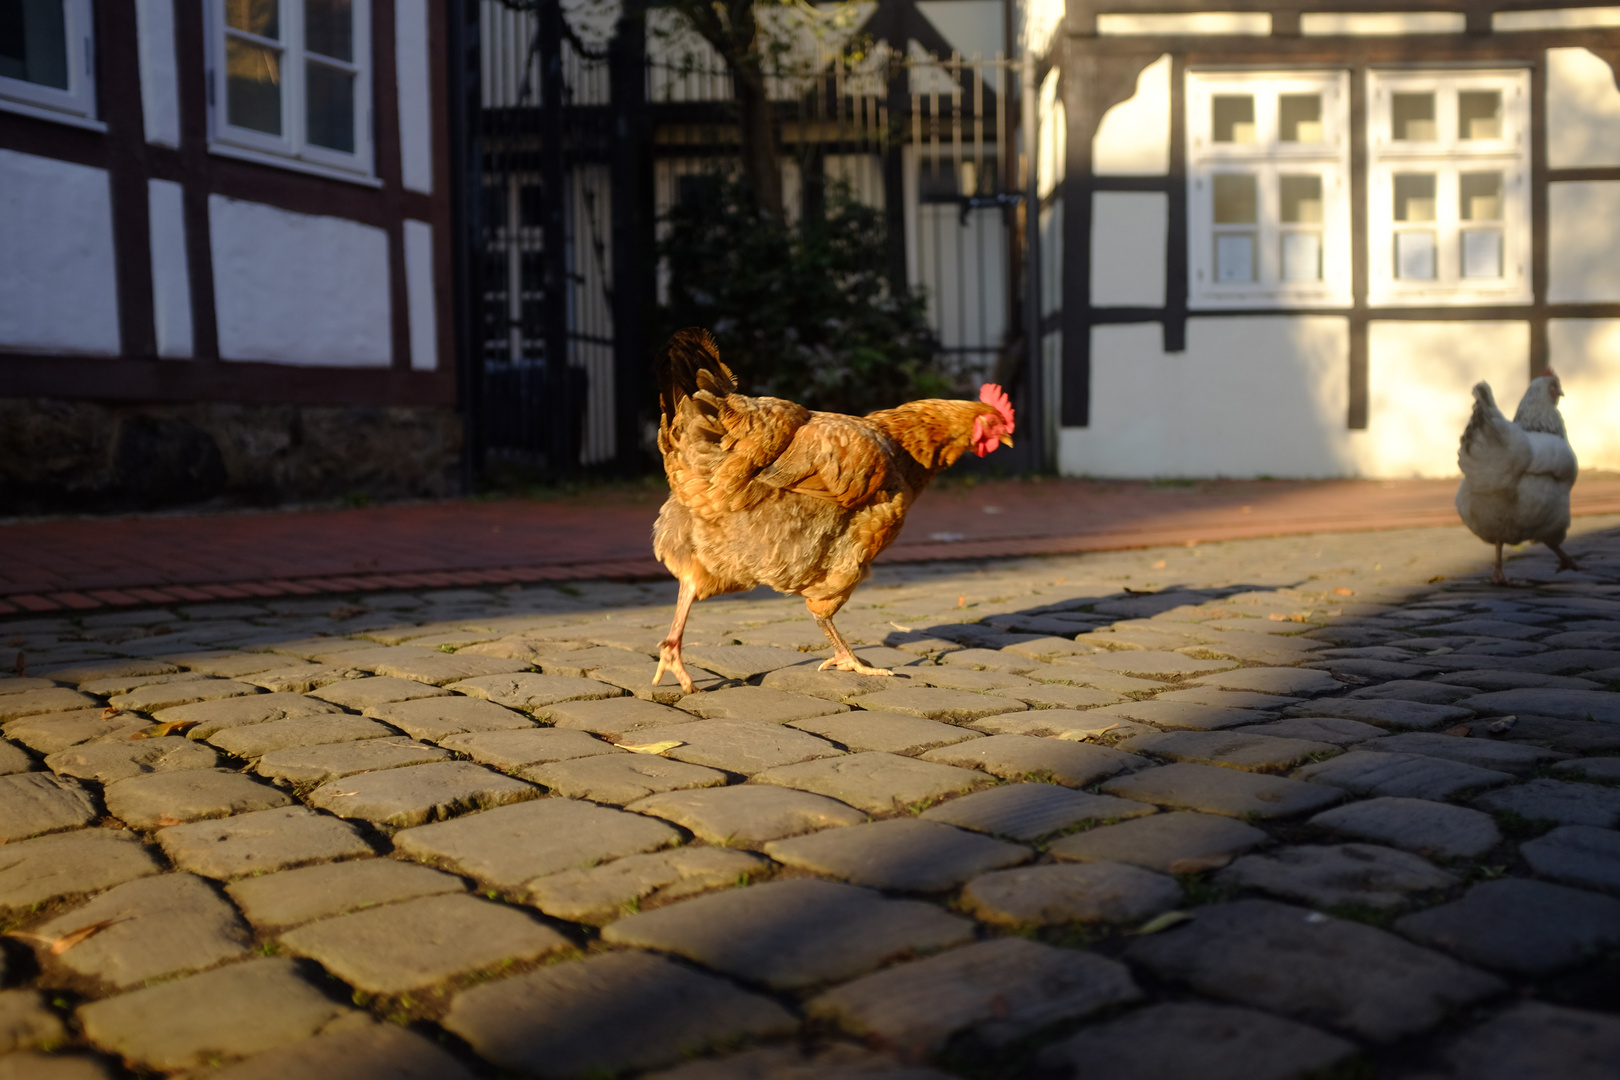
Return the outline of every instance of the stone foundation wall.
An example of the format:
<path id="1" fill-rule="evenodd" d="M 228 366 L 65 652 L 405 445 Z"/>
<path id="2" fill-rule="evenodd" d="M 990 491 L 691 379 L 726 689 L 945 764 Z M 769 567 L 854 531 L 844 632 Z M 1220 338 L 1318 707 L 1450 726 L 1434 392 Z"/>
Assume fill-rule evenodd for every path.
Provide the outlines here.
<path id="1" fill-rule="evenodd" d="M 463 430 L 458 415 L 446 407 L 247 405 L 228 403 L 130 404 L 45 399 L 0 399 L 0 515 L 64 512 L 146 510 L 214 502 L 264 505 L 355 496 L 382 499 L 446 496 L 456 492 Z"/>

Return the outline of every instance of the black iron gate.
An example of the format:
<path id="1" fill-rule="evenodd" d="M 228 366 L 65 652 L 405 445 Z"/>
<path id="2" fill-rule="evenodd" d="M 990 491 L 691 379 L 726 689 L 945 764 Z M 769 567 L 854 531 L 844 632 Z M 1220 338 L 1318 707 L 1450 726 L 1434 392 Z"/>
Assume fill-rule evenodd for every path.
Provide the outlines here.
<path id="1" fill-rule="evenodd" d="M 463 386 L 472 473 L 509 460 L 559 475 L 583 469 L 645 468 L 652 407 L 649 333 L 661 289 L 655 253 L 658 221 L 681 197 L 683 178 L 711 170 L 737 153 L 731 77 L 717 55 L 667 8 L 569 9 L 554 0 L 464 0 L 461 43 L 464 251 L 461 324 L 467 363 Z M 811 206 L 825 177 L 846 180 L 856 197 L 883 209 L 890 224 L 890 279 L 926 290 L 929 317 L 948 369 L 965 387 L 993 377 L 1009 385 L 1026 421 L 1016 458 L 998 454 L 1002 466 L 1048 468 L 1045 416 L 1036 325 L 1037 230 L 1024 209 L 1033 173 L 1024 160 L 1032 144 L 1032 67 L 999 54 L 964 56 L 950 51 L 907 0 L 886 0 L 865 26 L 875 40 L 857 57 L 818 41 L 780 58 L 768 81 L 781 143 L 789 219 Z"/>

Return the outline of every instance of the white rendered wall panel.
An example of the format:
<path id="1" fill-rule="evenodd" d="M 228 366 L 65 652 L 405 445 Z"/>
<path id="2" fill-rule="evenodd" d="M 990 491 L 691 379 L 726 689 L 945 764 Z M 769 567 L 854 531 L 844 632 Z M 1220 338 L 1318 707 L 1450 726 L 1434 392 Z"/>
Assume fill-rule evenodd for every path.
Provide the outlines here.
<path id="1" fill-rule="evenodd" d="M 1060 439 L 1060 467 L 1063 474 L 1129 478 L 1269 475 L 1281 477 L 1343 476 L 1353 472 L 1350 432 L 1345 429 L 1348 387 L 1348 321 L 1340 316 L 1190 318 L 1186 352 L 1166 355 L 1162 348 L 1162 325 L 1155 323 L 1093 327 L 1092 331 L 1090 427 L 1063 429 Z"/>
<path id="2" fill-rule="evenodd" d="M 431 82 L 430 66 L 428 0 L 396 0 L 395 29 L 396 65 L 399 107 L 399 133 L 403 184 L 407 189 L 430 194 L 433 189 Z"/>
<path id="3" fill-rule="evenodd" d="M 1511 416 L 1528 384 L 1529 326 L 1520 321 L 1374 321 L 1369 324 L 1369 424 L 1355 457 L 1361 474 L 1379 478 L 1446 477 L 1459 475 L 1456 459 L 1459 439 L 1472 413 L 1472 385 L 1481 380 L 1489 382 L 1500 407 Z"/>
<path id="4" fill-rule="evenodd" d="M 1549 274 L 1548 299 L 1552 302 L 1620 302 L 1620 192 L 1620 181 L 1556 182 L 1548 186 L 1549 234 Z"/>
<path id="5" fill-rule="evenodd" d="M 212 195 L 209 201 L 211 240 L 220 352 L 223 359 L 277 362 L 309 366 L 386 367 L 391 361 L 388 242 L 385 230 L 342 219 L 293 213 L 260 204 Z"/>
<path id="6" fill-rule="evenodd" d="M 1606 61 L 1584 47 L 1547 49 L 1547 99 L 1546 112 L 1548 163 L 1551 168 L 1601 167 L 1620 165 L 1620 90 L 1616 84 L 1615 72 Z"/>
<path id="7" fill-rule="evenodd" d="M 120 339 L 109 181 L 105 170 L 0 149 L 0 305 L 0 349 L 104 355 L 119 354 Z"/>
<path id="8" fill-rule="evenodd" d="M 194 356 L 191 298 L 186 242 L 182 184 L 151 178 L 148 182 L 149 194 L 149 227 L 155 331 L 158 355 L 163 358 L 184 359 Z"/>
<path id="9" fill-rule="evenodd" d="M 174 17 L 174 0 L 136 0 L 139 64 L 143 119 L 146 142 L 175 148 L 180 145 L 180 129 Z"/>
<path id="10" fill-rule="evenodd" d="M 1558 403 L 1581 468 L 1620 469 L 1620 319 L 1552 319 L 1548 325 L 1550 367 L 1559 377 L 1566 396 Z"/>
<path id="11" fill-rule="evenodd" d="M 1091 249 L 1091 302 L 1096 307 L 1162 307 L 1165 303 L 1169 197 L 1162 193 L 1094 192 Z"/>
<path id="12" fill-rule="evenodd" d="M 1112 107 L 1104 114 L 1093 140 L 1093 172 L 1098 175 L 1167 175 L 1169 170 L 1171 56 L 1165 53 L 1138 75 L 1135 93 L 1131 98 Z"/>
<path id="13" fill-rule="evenodd" d="M 432 227 L 428 223 L 408 219 L 404 224 L 404 247 L 409 313 L 408 323 L 412 368 L 416 370 L 435 370 L 438 365 L 438 349 Z"/>

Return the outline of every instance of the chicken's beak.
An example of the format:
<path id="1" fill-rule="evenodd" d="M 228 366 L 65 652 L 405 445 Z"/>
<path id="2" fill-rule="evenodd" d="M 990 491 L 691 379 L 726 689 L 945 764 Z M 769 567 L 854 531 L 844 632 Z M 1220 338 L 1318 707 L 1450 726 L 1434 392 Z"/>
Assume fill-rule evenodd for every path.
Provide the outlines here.
<path id="1" fill-rule="evenodd" d="M 1015 445 L 1011 436 L 1012 435 L 1004 434 L 1000 436 L 999 440 L 1002 445 L 1010 448 Z"/>

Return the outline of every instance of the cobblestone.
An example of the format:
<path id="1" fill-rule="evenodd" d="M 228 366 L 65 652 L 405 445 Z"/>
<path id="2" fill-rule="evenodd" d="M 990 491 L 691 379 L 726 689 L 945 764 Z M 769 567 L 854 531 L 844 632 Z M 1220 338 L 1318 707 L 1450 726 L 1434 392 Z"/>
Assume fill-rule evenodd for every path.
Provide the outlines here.
<path id="1" fill-rule="evenodd" d="M 1383 729 L 1356 720 L 1330 717 L 1299 717 L 1229 729 L 1241 733 L 1326 743 L 1343 748 L 1354 746 L 1386 735 Z"/>
<path id="2" fill-rule="evenodd" d="M 1152 768 L 1102 784 L 1102 792 L 1172 808 L 1259 819 L 1287 817 L 1326 807 L 1341 798 L 1336 792 L 1295 780 L 1210 766 L 1181 763 Z"/>
<path id="3" fill-rule="evenodd" d="M 0 777 L 0 844 L 79 827 L 94 821 L 100 815 L 93 794 L 75 780 L 59 778 L 41 773 L 23 773 Z"/>
<path id="4" fill-rule="evenodd" d="M 394 735 L 387 738 L 287 748 L 266 754 L 255 764 L 255 771 L 264 776 L 296 783 L 319 783 L 358 773 L 450 760 L 450 751 L 411 741 L 403 736 Z"/>
<path id="5" fill-rule="evenodd" d="M 109 698 L 108 703 L 111 707 L 135 711 L 152 712 L 188 704 L 263 693 L 262 688 L 251 684 L 226 679 L 186 679 L 145 685 Z"/>
<path id="6" fill-rule="evenodd" d="M 692 722 L 697 718 L 691 714 L 669 706 L 633 697 L 603 700 L 568 702 L 543 710 L 543 719 L 560 729 L 571 729 L 595 734 L 611 740 L 640 729 Z"/>
<path id="7" fill-rule="evenodd" d="M 1166 872 L 1191 866 L 1201 870 L 1224 865 L 1237 854 L 1267 842 L 1269 836 L 1258 828 L 1221 816 L 1181 811 L 1139 818 L 1061 838 L 1050 845 L 1051 854 L 1062 859 L 1090 862 L 1118 861 Z"/>
<path id="8" fill-rule="evenodd" d="M 1479 738 L 1460 738 L 1438 734 L 1413 732 L 1393 735 L 1368 745 L 1366 749 L 1374 751 L 1408 753 L 1434 757 L 1527 777 L 1541 766 L 1562 760 L 1567 756 L 1559 752 L 1523 744 L 1500 742 Z"/>
<path id="9" fill-rule="evenodd" d="M 486 885 L 516 891 L 532 879 L 609 859 L 655 850 L 679 842 L 680 833 L 659 821 L 570 799 L 549 798 L 530 801 L 404 831 L 394 837 L 395 848 L 402 854 L 471 876 Z"/>
<path id="10" fill-rule="evenodd" d="M 233 907 L 200 878 L 180 873 L 140 878 L 112 888 L 81 907 L 32 929 L 32 939 L 52 953 L 63 939 L 100 927 L 50 961 L 71 972 L 122 989 L 181 972 L 209 967 L 247 954 L 250 936 Z"/>
<path id="11" fill-rule="evenodd" d="M 0 1055 L 37 1047 L 47 1048 L 66 1041 L 68 1033 L 60 1018 L 46 1007 L 43 995 L 31 990 L 0 991 Z"/>
<path id="12" fill-rule="evenodd" d="M 719 770 L 648 754 L 623 754 L 575 759 L 523 768 L 520 774 L 565 797 L 622 805 L 662 792 L 724 785 L 727 781 L 726 774 Z"/>
<path id="13" fill-rule="evenodd" d="M 59 751 L 46 757 L 45 766 L 58 775 L 88 780 L 104 784 L 143 774 L 215 768 L 220 762 L 214 750 L 181 737 L 173 736 L 146 740 L 90 743 Z"/>
<path id="14" fill-rule="evenodd" d="M 388 859 L 363 859 L 323 864 L 235 880 L 225 888 L 250 923 L 260 929 L 276 929 L 295 926 L 365 908 L 427 896 L 462 892 L 466 888 L 459 878 L 424 866 Z"/>
<path id="15" fill-rule="evenodd" d="M 1394 926 L 1398 932 L 1478 965 L 1528 976 L 1544 976 L 1585 961 L 1620 942 L 1620 900 L 1545 882 L 1509 879 L 1478 883 L 1459 900 L 1400 918 Z"/>
<path id="16" fill-rule="evenodd" d="M 365 715 L 391 725 L 418 739 L 434 742 L 455 734 L 530 728 L 535 723 L 525 715 L 489 702 L 465 697 L 452 697 L 424 699 L 367 707 Z"/>
<path id="17" fill-rule="evenodd" d="M 1417 893 L 1446 889 L 1459 883 L 1458 877 L 1438 869 L 1419 856 L 1377 845 L 1356 843 L 1331 846 L 1284 847 L 1268 853 L 1245 855 L 1217 874 L 1216 881 L 1257 890 L 1324 908 L 1354 905 L 1372 908 L 1395 908 L 1407 904 Z"/>
<path id="18" fill-rule="evenodd" d="M 1302 779 L 1333 786 L 1361 795 L 1397 796 L 1436 800 L 1443 800 L 1467 791 L 1509 783 L 1514 778 L 1508 773 L 1417 754 L 1355 750 L 1334 759 L 1302 768 L 1296 774 Z"/>
<path id="19" fill-rule="evenodd" d="M 1216 730 L 1259 723 L 1278 718 L 1276 713 L 1250 709 L 1233 708 L 1182 701 L 1165 701 L 1150 699 L 1106 706 L 1092 711 L 1094 721 L 1100 721 L 1104 718 L 1129 720 L 1171 729 Z"/>
<path id="20" fill-rule="evenodd" d="M 281 944 L 297 955 L 308 956 L 351 985 L 366 993 L 401 994 L 502 964 L 529 961 L 573 946 L 564 936 L 510 907 L 459 894 L 444 894 L 403 901 L 314 922 L 279 935 Z"/>
<path id="21" fill-rule="evenodd" d="M 849 703 L 865 710 L 896 712 L 948 723 L 966 723 L 993 715 L 1017 711 L 1018 702 L 965 691 L 924 687 L 885 690 L 848 699 Z"/>
<path id="22" fill-rule="evenodd" d="M 191 723 L 186 732 L 187 738 L 204 739 L 226 728 L 304 717 L 333 714 L 342 712 L 336 705 L 303 695 L 287 693 L 267 693 L 197 703 L 159 710 L 153 718 L 162 723 Z"/>
<path id="23" fill-rule="evenodd" d="M 932 893 L 944 892 L 979 874 L 1028 861 L 1033 853 L 1027 848 L 951 827 L 938 821 L 898 818 L 768 842 L 763 848 L 775 861 L 839 880 L 889 891 Z"/>
<path id="24" fill-rule="evenodd" d="M 840 713 L 789 721 L 789 726 L 818 735 L 853 751 L 877 751 L 909 756 L 914 756 L 927 750 L 980 737 L 978 733 L 953 725 L 897 713 L 864 712 Z"/>
<path id="25" fill-rule="evenodd" d="M 104 793 L 108 813 L 137 828 L 153 828 L 286 806 L 294 801 L 288 794 L 228 769 L 206 769 L 146 774 L 108 785 Z"/>
<path id="26" fill-rule="evenodd" d="M 402 828 L 450 817 L 466 811 L 483 810 L 539 796 L 537 788 L 472 763 L 450 761 L 403 767 L 354 775 L 330 781 L 314 789 L 307 797 L 308 804 L 346 818 L 357 818 L 384 825 Z"/>
<path id="27" fill-rule="evenodd" d="M 975 944 L 869 975 L 812 999 L 805 1008 L 809 1016 L 836 1024 L 852 1035 L 911 1059 L 941 1046 L 949 1037 L 967 1030 L 990 1045 L 1001 1045 L 1055 1023 L 1077 1019 L 1100 1010 L 1141 999 L 1141 993 L 1123 964 L 1090 954 L 1059 949 L 1018 938 L 1005 938 Z"/>
<path id="28" fill-rule="evenodd" d="M 1456 1080 L 1512 1080 L 1537 1074 L 1569 1080 L 1603 1080 L 1613 1072 L 1613 1063 L 1620 1058 L 1620 1019 L 1604 1014 L 1528 1001 L 1514 1005 L 1460 1036 L 1443 1054 Z"/>
<path id="29" fill-rule="evenodd" d="M 164 828 L 157 833 L 157 841 L 179 869 L 221 880 L 276 871 L 308 862 L 332 860 L 372 854 L 372 849 L 353 826 L 299 805 L 240 814 L 221 820 L 196 822 Z"/>
<path id="30" fill-rule="evenodd" d="M 1183 890 L 1172 878 L 1124 863 L 1094 862 L 1079 864 L 1050 864 L 993 872 L 971 880 L 961 892 L 962 908 L 983 921 L 1014 926 L 1044 926 L 1083 922 L 1136 924 L 1177 905 Z"/>
<path id="31" fill-rule="evenodd" d="M 1462 807 L 1424 799 L 1396 797 L 1380 797 L 1352 803 L 1327 810 L 1310 819 L 1311 824 L 1431 857 L 1464 858 L 1481 855 L 1501 843 L 1502 836 L 1490 815 Z"/>
<path id="32" fill-rule="evenodd" d="M 55 687 L 47 689 L 41 689 L 0 695 L 0 722 L 6 722 L 29 716 L 77 710 L 98 705 L 96 698 L 78 691 Z"/>
<path id="33" fill-rule="evenodd" d="M 716 893 L 619 920 L 603 930 L 603 941 L 666 951 L 739 978 L 778 989 L 799 989 L 855 976 L 908 953 L 940 949 L 970 941 L 974 935 L 973 924 L 921 901 L 891 900 L 867 889 L 812 879 L 768 882 L 745 889 Z"/>
<path id="34" fill-rule="evenodd" d="M 84 1005 L 77 1013 L 87 1038 L 95 1045 L 149 1070 L 176 1070 L 195 1068 L 217 1059 L 249 1055 L 305 1039 L 321 1032 L 370 1024 L 363 1014 L 326 996 L 298 975 L 293 962 L 286 959 L 253 960 Z"/>
<path id="35" fill-rule="evenodd" d="M 275 751 L 380 738 L 394 735 L 392 729 L 376 722 L 353 716 L 337 715 L 275 721 L 226 729 L 213 733 L 206 741 L 226 752 L 245 759 L 257 759 Z"/>
<path id="36" fill-rule="evenodd" d="M 735 786 L 673 791 L 652 795 L 629 804 L 627 810 L 670 820 L 711 844 L 746 846 L 758 846 L 770 841 L 830 827 L 858 824 L 868 819 L 865 814 L 833 799 L 803 791 L 772 786 L 747 784 Z"/>
<path id="37" fill-rule="evenodd" d="M 1087 821 L 1118 820 L 1154 813 L 1151 806 L 1130 800 L 1079 792 L 1051 784 L 1030 782 L 1002 786 L 956 798 L 924 811 L 921 817 L 981 832 L 1028 841 Z"/>
<path id="38" fill-rule="evenodd" d="M 97 708 L 32 717 L 8 723 L 3 727 L 6 737 L 17 741 L 35 752 L 48 755 L 83 743 L 95 741 L 123 741 L 149 725 L 136 714 L 119 712 L 110 714 L 104 710 Z"/>
<path id="39" fill-rule="evenodd" d="M 878 752 L 865 752 L 774 768 L 755 775 L 755 780 L 825 795 L 871 813 L 884 813 L 928 802 L 986 785 L 990 781 L 981 772 Z"/>
<path id="40" fill-rule="evenodd" d="M 329 684 L 311 692 L 313 696 L 350 709 L 362 710 L 386 704 L 432 697 L 446 697 L 451 695 L 450 691 L 412 680 L 388 677 L 368 677 Z"/>
<path id="41" fill-rule="evenodd" d="M 615 1071 L 665 1065 L 717 1044 L 792 1034 L 798 1024 L 791 1014 L 770 999 L 744 991 L 721 979 L 699 973 L 645 953 L 623 951 L 560 964 L 462 991 L 454 1000 L 443 1024 L 486 1058 L 505 1070 L 545 1076 L 582 1076 L 594 1070 Z"/>
<path id="42" fill-rule="evenodd" d="M 394 1024 L 376 1024 L 316 1036 L 280 1049 L 272 1050 L 239 1063 L 208 1072 L 209 1080 L 283 1080 L 288 1077 L 361 1078 L 386 1077 L 390 1080 L 473 1080 L 473 1074 L 431 1040 Z"/>
<path id="43" fill-rule="evenodd" d="M 1554 829 L 1543 836 L 1522 844 L 1519 853 L 1537 874 L 1572 885 L 1620 893 L 1620 835 L 1610 830 L 1582 825 L 1565 825 Z"/>
<path id="44" fill-rule="evenodd" d="M 1165 733 L 1140 734 L 1121 740 L 1120 749 L 1136 753 L 1146 753 L 1172 761 L 1217 765 L 1254 772 L 1280 772 L 1311 757 L 1335 753 L 1336 747 L 1329 743 L 1277 736 L 1233 732 L 1178 731 Z"/>
<path id="45" fill-rule="evenodd" d="M 571 678 L 543 674 L 519 673 L 507 675 L 488 675 L 453 683 L 449 688 L 459 693 L 487 700 L 511 709 L 533 712 L 543 711 L 545 707 L 568 701 L 595 700 L 623 696 L 623 690 L 586 678 Z"/>
<path id="46" fill-rule="evenodd" d="M 1613 828 L 1620 824 L 1620 789 L 1591 784 L 1545 779 L 1533 779 L 1517 786 L 1485 794 L 1474 800 L 1472 805 L 1491 812 L 1511 812 L 1533 821 L 1548 821 L 1566 825 L 1582 825 Z"/>
<path id="47" fill-rule="evenodd" d="M 0 909 L 30 909 L 67 896 L 98 892 L 137 878 L 161 872 L 152 852 L 130 832 L 113 829 L 86 829 L 7 843 L 0 864 Z"/>
<path id="48" fill-rule="evenodd" d="M 764 859 L 742 852 L 709 847 L 682 847 L 649 854 L 625 856 L 600 866 L 567 870 L 533 880 L 528 887 L 528 902 L 552 917 L 596 926 L 639 909 L 645 904 L 657 905 L 715 889 L 737 885 L 770 866 Z"/>
<path id="49" fill-rule="evenodd" d="M 783 724 L 848 712 L 848 707 L 838 703 L 756 686 L 738 686 L 683 697 L 678 703 L 678 708 L 702 719 L 730 719 Z"/>
<path id="50" fill-rule="evenodd" d="M 1185 983 L 1199 992 L 1337 1028 L 1381 1044 L 1424 1031 L 1439 1023 L 1448 1011 L 1501 992 L 1506 987 L 1499 979 L 1376 929 L 1269 901 L 1247 900 L 1202 907 L 1192 921 L 1172 931 L 1144 938 L 1128 948 L 1126 956 L 1164 978 Z"/>

